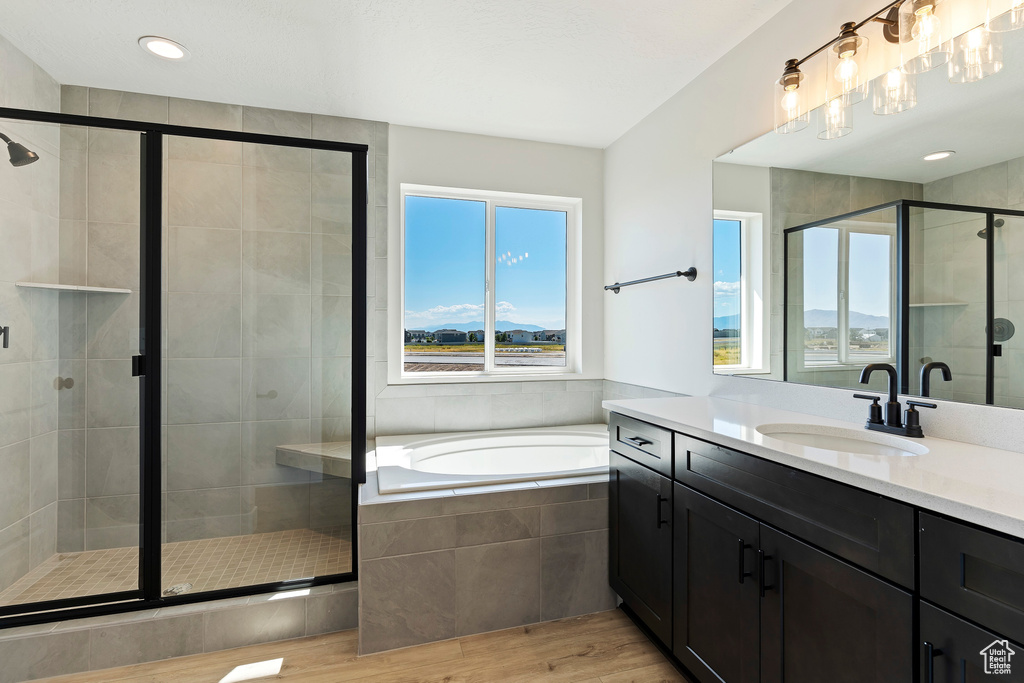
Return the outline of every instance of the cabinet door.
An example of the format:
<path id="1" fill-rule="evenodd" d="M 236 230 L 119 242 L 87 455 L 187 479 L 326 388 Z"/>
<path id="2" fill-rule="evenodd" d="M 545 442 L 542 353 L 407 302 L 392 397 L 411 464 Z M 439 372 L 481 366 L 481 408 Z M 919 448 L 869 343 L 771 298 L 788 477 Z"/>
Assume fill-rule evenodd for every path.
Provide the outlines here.
<path id="1" fill-rule="evenodd" d="M 913 604 L 911 595 L 850 565 L 778 531 L 762 525 L 760 532 L 764 594 L 761 604 L 761 680 L 765 683 L 850 683 L 911 681 L 913 676 Z"/>
<path id="2" fill-rule="evenodd" d="M 610 453 L 609 505 L 610 509 L 610 585 L 627 604 L 664 644 L 671 644 L 671 564 L 672 560 L 671 513 L 671 480 L 614 452 Z"/>
<path id="3" fill-rule="evenodd" d="M 759 522 L 677 483 L 674 487 L 674 587 L 673 654 L 703 682 L 720 681 L 727 683 L 756 683 L 759 679 L 759 617 L 758 566 Z"/>
<path id="4" fill-rule="evenodd" d="M 1024 683 L 1024 647 L 992 632 L 980 628 L 923 601 L 920 608 L 921 654 L 921 683 L 982 683 L 986 681 L 998 680 L 1008 683 Z"/>

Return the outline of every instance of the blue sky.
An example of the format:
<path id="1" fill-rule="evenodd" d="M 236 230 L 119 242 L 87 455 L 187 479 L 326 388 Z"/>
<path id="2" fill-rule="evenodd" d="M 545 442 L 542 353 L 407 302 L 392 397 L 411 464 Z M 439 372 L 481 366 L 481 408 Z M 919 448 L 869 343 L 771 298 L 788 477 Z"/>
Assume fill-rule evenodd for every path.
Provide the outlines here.
<path id="1" fill-rule="evenodd" d="M 740 222 L 731 220 L 715 220 L 713 238 L 714 260 L 714 317 L 737 315 L 741 312 L 740 287 L 741 266 L 740 259 Z"/>
<path id="2" fill-rule="evenodd" d="M 409 196 L 406 200 L 405 309 L 406 329 L 417 329 L 444 323 L 484 321 L 484 308 L 486 203 L 478 201 Z M 555 329 L 565 328 L 566 216 L 564 212 L 496 207 L 496 299 L 497 319 Z"/>

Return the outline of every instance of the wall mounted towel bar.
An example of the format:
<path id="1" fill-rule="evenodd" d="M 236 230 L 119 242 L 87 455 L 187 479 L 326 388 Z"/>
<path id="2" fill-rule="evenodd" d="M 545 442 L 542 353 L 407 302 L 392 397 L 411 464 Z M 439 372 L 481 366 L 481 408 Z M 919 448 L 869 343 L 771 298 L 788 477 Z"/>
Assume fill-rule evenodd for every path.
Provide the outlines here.
<path id="1" fill-rule="evenodd" d="M 695 267 L 691 267 L 685 271 L 678 271 L 662 275 L 621 283 L 616 282 L 612 285 L 608 285 L 603 288 L 606 290 L 610 290 L 617 294 L 619 293 L 621 288 L 633 285 L 677 277 L 685 277 L 691 282 L 695 280 L 697 276 L 697 271 Z"/>

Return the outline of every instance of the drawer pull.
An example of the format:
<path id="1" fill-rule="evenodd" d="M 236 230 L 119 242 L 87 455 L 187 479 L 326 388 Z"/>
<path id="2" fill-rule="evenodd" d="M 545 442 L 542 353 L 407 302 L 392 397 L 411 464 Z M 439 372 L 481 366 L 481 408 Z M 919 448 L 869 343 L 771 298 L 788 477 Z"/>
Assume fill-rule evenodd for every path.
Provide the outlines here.
<path id="1" fill-rule="evenodd" d="M 668 498 L 663 498 L 660 494 L 660 492 L 656 492 L 657 504 L 656 516 L 657 520 L 657 528 L 660 529 L 664 525 L 668 525 L 670 521 L 662 519 L 662 502 L 668 502 Z"/>
<path id="2" fill-rule="evenodd" d="M 751 572 L 745 572 L 745 550 L 751 547 L 749 544 L 745 544 L 744 539 L 737 539 L 738 545 L 738 583 L 743 584 L 746 577 L 752 576 Z"/>
<path id="3" fill-rule="evenodd" d="M 927 683 L 934 683 L 934 659 L 939 656 L 943 655 L 943 651 L 941 649 L 937 648 L 930 642 L 925 641 L 924 645 L 926 652 L 926 670 L 927 674 L 926 679 Z"/>
<path id="4" fill-rule="evenodd" d="M 642 448 L 645 446 L 651 445 L 653 442 L 638 436 L 629 437 L 623 440 L 628 442 L 638 448 Z"/>
<path id="5" fill-rule="evenodd" d="M 766 562 L 773 559 L 773 555 L 766 555 L 763 550 L 758 549 L 758 552 L 760 568 L 758 585 L 760 597 L 764 599 L 767 591 L 774 588 L 774 585 L 769 585 L 765 583 L 766 569 Z"/>

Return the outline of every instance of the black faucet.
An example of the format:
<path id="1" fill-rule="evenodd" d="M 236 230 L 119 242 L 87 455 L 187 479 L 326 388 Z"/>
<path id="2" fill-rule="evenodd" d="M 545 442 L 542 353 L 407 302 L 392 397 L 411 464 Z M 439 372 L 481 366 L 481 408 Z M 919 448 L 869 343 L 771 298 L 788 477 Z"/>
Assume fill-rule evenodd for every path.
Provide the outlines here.
<path id="1" fill-rule="evenodd" d="M 861 384 L 868 384 L 870 376 L 874 371 L 885 371 L 888 376 L 888 399 L 884 412 L 885 416 L 884 423 L 888 427 L 902 428 L 901 405 L 898 401 L 898 377 L 896 369 L 891 364 L 881 363 L 872 363 L 863 368 L 859 380 Z"/>
<path id="2" fill-rule="evenodd" d="M 883 421 L 882 411 L 878 403 L 880 397 L 858 394 L 854 394 L 855 398 L 866 399 L 872 401 L 868 419 L 865 425 L 866 429 L 920 438 L 924 436 L 919 420 L 919 414 L 915 407 L 937 408 L 936 404 L 909 400 L 905 425 L 901 417 L 901 405 L 898 400 L 898 377 L 896 369 L 891 364 L 875 363 L 864 367 L 860 376 L 860 383 L 867 384 L 872 373 L 877 370 L 885 371 L 888 376 L 888 402 L 886 403 Z"/>
<path id="3" fill-rule="evenodd" d="M 942 377 L 944 381 L 951 381 L 952 377 L 950 369 L 946 363 L 942 362 L 929 362 L 921 367 L 920 381 L 921 397 L 930 397 L 930 377 L 932 370 L 939 369 L 942 373 Z"/>

